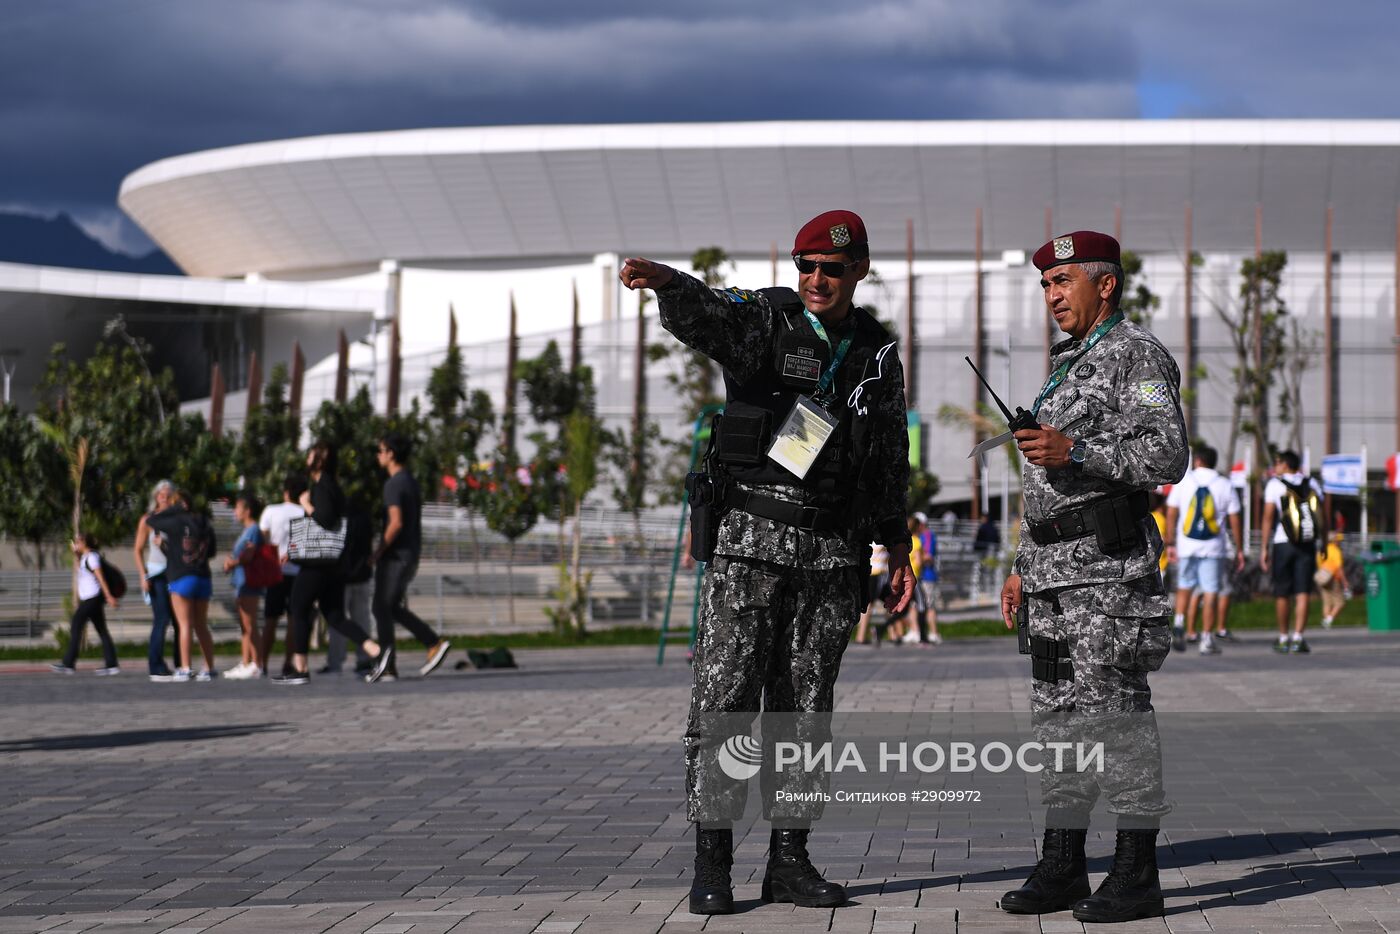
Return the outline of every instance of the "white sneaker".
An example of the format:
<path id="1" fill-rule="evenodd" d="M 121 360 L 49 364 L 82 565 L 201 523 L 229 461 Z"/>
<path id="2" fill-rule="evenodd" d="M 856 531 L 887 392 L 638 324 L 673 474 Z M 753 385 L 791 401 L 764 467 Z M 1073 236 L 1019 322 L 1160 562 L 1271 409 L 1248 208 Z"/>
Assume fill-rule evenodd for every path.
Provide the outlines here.
<path id="1" fill-rule="evenodd" d="M 911 628 L 911 630 L 904 635 L 900 641 L 904 644 L 912 644 L 920 642 L 918 628 Z"/>
<path id="2" fill-rule="evenodd" d="M 1215 641 L 1210 634 L 1203 634 L 1200 641 L 1199 652 L 1202 655 L 1209 655 L 1220 654 L 1222 650 L 1215 644 Z"/>
<path id="3" fill-rule="evenodd" d="M 1333 618 L 1328 616 L 1323 616 L 1321 622 L 1321 624 L 1324 629 L 1330 629 L 1333 623 Z"/>
<path id="4" fill-rule="evenodd" d="M 225 672 L 224 677 L 231 680 L 243 680 L 255 677 L 257 676 L 253 673 L 257 670 L 257 666 L 244 663 L 243 662 Z"/>
<path id="5" fill-rule="evenodd" d="M 191 681 L 192 677 L 191 669 L 186 668 L 177 668 L 171 677 L 171 681 L 179 683 Z"/>
<path id="6" fill-rule="evenodd" d="M 931 634 L 929 639 L 930 643 L 934 645 L 938 645 L 942 643 L 942 637 L 937 633 Z"/>
<path id="7" fill-rule="evenodd" d="M 97 668 L 94 673 L 97 676 L 114 676 L 120 674 L 120 668 L 116 666 Z"/>
<path id="8" fill-rule="evenodd" d="M 219 673 L 215 670 L 206 668 L 206 669 L 201 670 L 194 680 L 198 682 L 210 682 L 219 676 Z"/>

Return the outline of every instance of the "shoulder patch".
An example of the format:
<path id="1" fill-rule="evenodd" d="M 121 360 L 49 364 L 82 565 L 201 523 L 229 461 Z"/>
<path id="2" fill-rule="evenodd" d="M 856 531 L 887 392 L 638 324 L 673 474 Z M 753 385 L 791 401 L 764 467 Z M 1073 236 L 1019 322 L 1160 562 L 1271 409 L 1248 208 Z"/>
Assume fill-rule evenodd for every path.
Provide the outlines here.
<path id="1" fill-rule="evenodd" d="M 1082 379 L 1086 379 L 1092 376 L 1095 372 L 1095 366 L 1090 363 L 1083 363 L 1075 371 L 1075 377 Z"/>
<path id="2" fill-rule="evenodd" d="M 1138 400 L 1141 405 L 1149 407 L 1162 407 L 1171 404 L 1171 398 L 1166 381 L 1142 381 L 1138 383 Z"/>
<path id="3" fill-rule="evenodd" d="M 758 301 L 759 297 L 757 293 L 748 290 L 737 288 L 728 288 L 721 292 L 724 298 L 733 303 L 750 303 Z"/>

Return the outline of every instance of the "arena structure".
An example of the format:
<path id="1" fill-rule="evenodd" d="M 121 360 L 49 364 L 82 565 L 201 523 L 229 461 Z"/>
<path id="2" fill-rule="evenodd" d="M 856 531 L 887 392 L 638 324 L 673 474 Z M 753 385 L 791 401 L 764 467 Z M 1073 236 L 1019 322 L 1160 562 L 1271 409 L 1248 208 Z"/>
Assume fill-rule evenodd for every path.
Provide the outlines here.
<path id="1" fill-rule="evenodd" d="M 449 313 L 455 313 L 471 385 L 504 399 L 506 343 L 512 304 L 518 312 L 521 358 L 532 356 L 552 336 L 566 345 L 575 307 L 583 325 L 583 356 L 597 375 L 601 413 L 617 424 L 631 419 L 639 297 L 616 283 L 619 258 L 640 254 L 685 268 L 697 248 L 720 246 L 734 259 L 725 282 L 749 288 L 797 282 L 788 254 L 795 228 L 819 211 L 839 207 L 858 211 L 868 223 L 876 274 L 856 294 L 905 337 L 919 461 L 942 480 L 941 501 L 970 503 L 984 485 L 996 497 L 1017 487 L 1014 468 L 998 453 L 981 473 L 966 457 L 972 434 L 948 413 L 985 400 L 962 356 L 980 357 L 995 388 L 1014 404 L 1029 405 L 1045 376 L 1050 331 L 1030 253 L 1050 236 L 1084 227 L 1113 232 L 1145 261 L 1139 279 L 1161 298 L 1150 325 L 1183 364 L 1192 432 L 1221 447 L 1229 430 L 1232 355 L 1221 313 L 1238 305 L 1240 262 L 1260 250 L 1288 251 L 1282 292 L 1305 349 L 1299 439 L 1316 465 L 1324 453 L 1367 450 L 1375 487 L 1386 456 L 1400 445 L 1400 303 L 1395 292 L 1400 269 L 1400 121 L 1054 121 L 791 122 L 454 128 L 328 136 L 258 143 L 168 158 L 135 171 L 121 185 L 120 205 L 192 278 L 92 275 L 84 288 L 44 285 L 79 273 L 0 266 L 0 321 L 24 305 L 53 313 L 79 300 L 90 320 L 117 298 L 144 320 L 201 321 L 188 394 L 206 394 L 198 376 L 218 359 L 231 389 L 240 387 L 247 351 L 256 350 L 265 366 L 288 359 L 296 339 L 310 364 L 302 405 L 308 413 L 333 392 L 336 333 L 343 328 L 352 342 L 351 379 L 370 382 L 382 406 L 387 392 L 388 323 L 399 318 L 404 401 L 420 391 L 449 339 Z M 673 436 L 687 431 L 666 377 L 675 359 L 647 365 L 649 412 Z M 664 340 L 650 304 L 647 340 Z M 1373 502 L 1372 516 L 1384 529 L 1392 511 Z M 227 423 L 237 428 L 237 393 L 228 400 Z M 1281 441 L 1293 436 L 1292 425 L 1275 424 Z M 914 352 L 906 345 L 911 312 Z"/>

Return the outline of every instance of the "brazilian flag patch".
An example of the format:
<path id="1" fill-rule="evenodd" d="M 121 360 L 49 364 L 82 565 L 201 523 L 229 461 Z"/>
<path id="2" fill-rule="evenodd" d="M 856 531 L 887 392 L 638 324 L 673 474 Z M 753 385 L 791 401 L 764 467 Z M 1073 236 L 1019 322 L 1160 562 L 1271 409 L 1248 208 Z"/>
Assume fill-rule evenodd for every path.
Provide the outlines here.
<path id="1" fill-rule="evenodd" d="M 735 303 L 750 303 L 758 301 L 759 297 L 757 293 L 748 290 L 737 288 L 729 288 L 722 291 L 722 295 L 729 301 Z"/>
<path id="2" fill-rule="evenodd" d="M 1171 398 L 1166 381 L 1140 381 L 1138 387 L 1139 401 L 1141 405 L 1149 407 L 1162 407 L 1171 403 Z"/>

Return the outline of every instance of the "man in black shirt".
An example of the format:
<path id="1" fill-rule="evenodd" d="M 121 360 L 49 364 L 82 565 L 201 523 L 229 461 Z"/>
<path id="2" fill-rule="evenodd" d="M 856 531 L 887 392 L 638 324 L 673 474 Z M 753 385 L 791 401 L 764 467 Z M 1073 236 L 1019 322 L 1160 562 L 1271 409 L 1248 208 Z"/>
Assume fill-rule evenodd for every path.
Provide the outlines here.
<path id="1" fill-rule="evenodd" d="M 419 485 L 405 466 L 411 452 L 411 441 L 399 433 L 389 433 L 380 440 L 377 460 L 389 475 L 383 489 L 385 516 L 383 540 L 371 559 L 375 567 L 373 608 L 380 645 L 392 648 L 395 639 L 394 626 L 396 622 L 408 629 L 428 650 L 427 662 L 420 668 L 420 674 L 427 676 L 441 664 L 451 646 L 406 606 L 407 589 L 416 574 L 422 546 L 421 523 L 422 500 Z"/>

